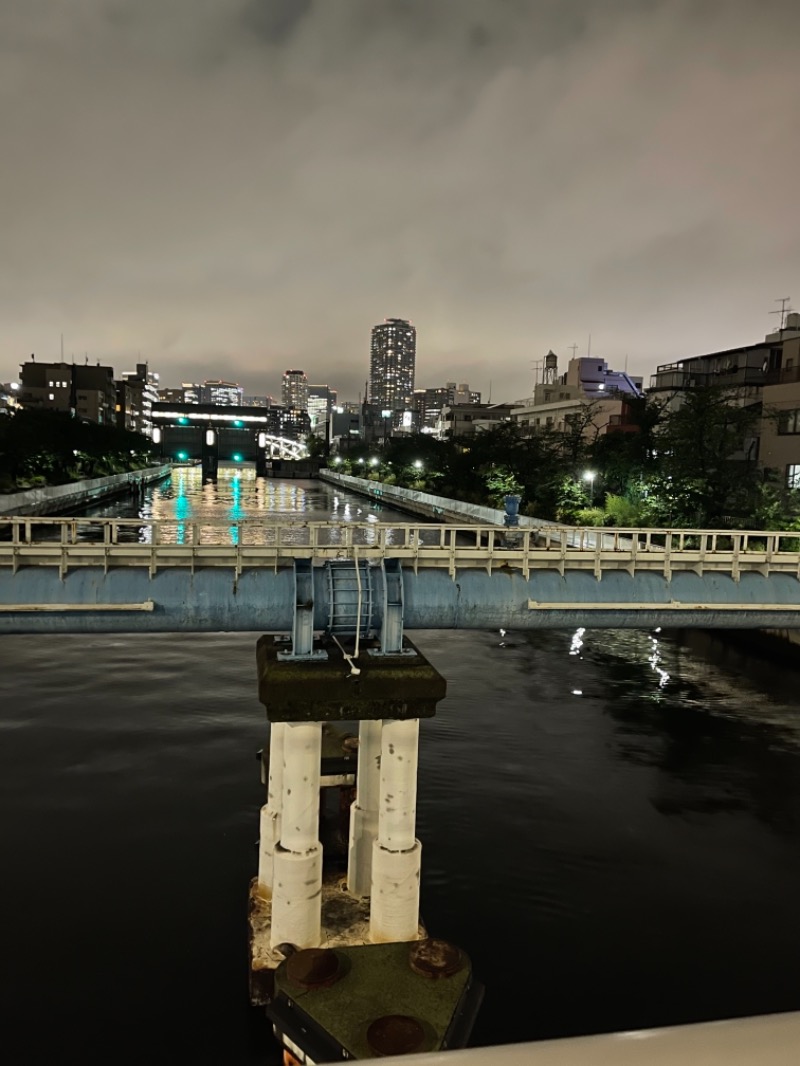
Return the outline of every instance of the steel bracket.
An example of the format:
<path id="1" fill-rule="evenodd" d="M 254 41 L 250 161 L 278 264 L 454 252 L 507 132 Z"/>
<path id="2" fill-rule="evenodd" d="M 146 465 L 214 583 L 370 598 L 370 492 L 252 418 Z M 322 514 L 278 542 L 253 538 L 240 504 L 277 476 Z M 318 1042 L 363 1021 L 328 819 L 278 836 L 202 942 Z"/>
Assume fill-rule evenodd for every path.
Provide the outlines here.
<path id="1" fill-rule="evenodd" d="M 370 654 L 380 656 L 412 656 L 416 654 L 414 650 L 403 646 L 404 589 L 401 559 L 396 558 L 386 558 L 381 561 L 383 581 L 383 608 L 380 639 L 380 648 L 370 650 Z"/>
<path id="2" fill-rule="evenodd" d="M 287 661 L 326 659 L 328 654 L 323 650 L 314 650 L 314 606 L 313 567 L 310 559 L 295 559 L 294 564 L 294 616 L 291 640 L 292 646 L 290 651 L 278 651 L 278 658 Z"/>

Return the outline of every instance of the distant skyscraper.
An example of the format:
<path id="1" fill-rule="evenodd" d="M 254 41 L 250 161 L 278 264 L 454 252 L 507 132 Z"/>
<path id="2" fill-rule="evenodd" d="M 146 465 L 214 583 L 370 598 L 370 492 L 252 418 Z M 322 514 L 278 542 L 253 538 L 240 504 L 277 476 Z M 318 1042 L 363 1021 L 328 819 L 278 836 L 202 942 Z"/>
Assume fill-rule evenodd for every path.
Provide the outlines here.
<path id="1" fill-rule="evenodd" d="M 242 406 L 243 388 L 236 383 L 227 382 L 220 380 L 205 380 L 200 389 L 200 402 L 220 406 Z"/>
<path id="2" fill-rule="evenodd" d="M 393 420 L 395 425 L 399 423 L 398 412 L 411 412 L 414 389 L 416 345 L 416 328 L 409 322 L 402 319 L 391 318 L 372 328 L 369 391 L 369 401 L 378 411 L 389 410 L 395 413 Z"/>
<path id="3" fill-rule="evenodd" d="M 304 370 L 289 369 L 284 372 L 282 383 L 282 401 L 284 406 L 288 408 L 295 408 L 302 411 L 308 411 L 308 382 Z"/>
<path id="4" fill-rule="evenodd" d="M 332 390 L 328 385 L 317 385 L 309 384 L 308 389 L 308 397 L 307 408 L 311 421 L 311 431 L 317 435 L 323 435 L 331 416 L 332 408 L 336 404 L 337 394 L 336 390 Z"/>

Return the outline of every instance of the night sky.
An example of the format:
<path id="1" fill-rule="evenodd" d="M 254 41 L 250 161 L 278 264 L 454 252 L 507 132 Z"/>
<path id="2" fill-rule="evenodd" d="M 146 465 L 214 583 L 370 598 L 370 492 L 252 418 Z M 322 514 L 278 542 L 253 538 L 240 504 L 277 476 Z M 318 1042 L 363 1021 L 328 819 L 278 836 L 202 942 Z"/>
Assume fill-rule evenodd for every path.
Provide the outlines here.
<path id="1" fill-rule="evenodd" d="M 567 362 L 573 342 L 620 367 L 648 375 L 657 363 L 757 340 L 774 325 L 775 298 L 793 295 L 800 308 L 800 78 L 797 61 L 800 4 L 791 0 L 193 0 L 0 0 L 0 380 L 15 379 L 21 360 L 57 358 L 63 331 L 66 356 L 112 363 L 118 372 L 133 368 L 139 352 L 167 385 L 209 376 L 240 380 L 248 393 L 277 393 L 282 370 L 296 366 L 354 399 L 367 376 L 370 326 L 388 316 L 409 317 L 418 328 L 417 386 L 464 380 L 501 401 L 530 393 L 534 363 L 551 347 Z"/>

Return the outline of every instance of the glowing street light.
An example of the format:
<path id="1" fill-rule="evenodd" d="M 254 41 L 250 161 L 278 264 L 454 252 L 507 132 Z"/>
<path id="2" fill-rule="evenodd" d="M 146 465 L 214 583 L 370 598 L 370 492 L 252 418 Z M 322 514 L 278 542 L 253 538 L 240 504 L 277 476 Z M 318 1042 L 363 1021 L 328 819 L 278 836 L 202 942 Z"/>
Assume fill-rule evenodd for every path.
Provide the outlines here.
<path id="1" fill-rule="evenodd" d="M 239 453 L 235 453 L 232 457 L 233 461 L 238 462 L 242 462 L 243 458 L 241 454 Z"/>
<path id="2" fill-rule="evenodd" d="M 335 456 L 332 461 L 333 461 L 333 464 L 337 466 L 341 464 L 342 460 L 340 456 Z"/>
<path id="3" fill-rule="evenodd" d="M 374 467 L 378 465 L 378 461 L 380 461 L 375 457 L 374 457 L 370 459 L 370 465 Z"/>
<path id="4" fill-rule="evenodd" d="M 595 471 L 592 470 L 588 470 L 583 473 L 583 479 L 590 482 L 590 502 L 593 502 L 594 498 L 594 483 L 596 475 Z"/>
<path id="5" fill-rule="evenodd" d="M 417 471 L 422 470 L 423 464 L 421 460 L 415 460 L 413 465 Z"/>

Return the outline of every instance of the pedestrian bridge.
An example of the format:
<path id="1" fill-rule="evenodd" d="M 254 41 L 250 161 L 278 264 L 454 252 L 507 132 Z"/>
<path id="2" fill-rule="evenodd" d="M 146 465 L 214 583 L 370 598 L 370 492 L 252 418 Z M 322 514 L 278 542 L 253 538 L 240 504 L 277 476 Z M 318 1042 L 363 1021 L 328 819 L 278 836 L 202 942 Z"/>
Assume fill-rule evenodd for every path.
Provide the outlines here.
<path id="1" fill-rule="evenodd" d="M 389 616 L 406 628 L 526 628 L 679 626 L 683 627 L 800 628 L 800 536 L 795 532 L 559 528 L 507 530 L 495 525 L 449 525 L 249 519 L 225 523 L 164 520 L 69 518 L 8 518 L 0 520 L 0 631 L 292 631 L 299 610 L 317 632 L 338 623 L 340 633 L 355 632 L 357 616 L 361 634 L 380 631 Z"/>

